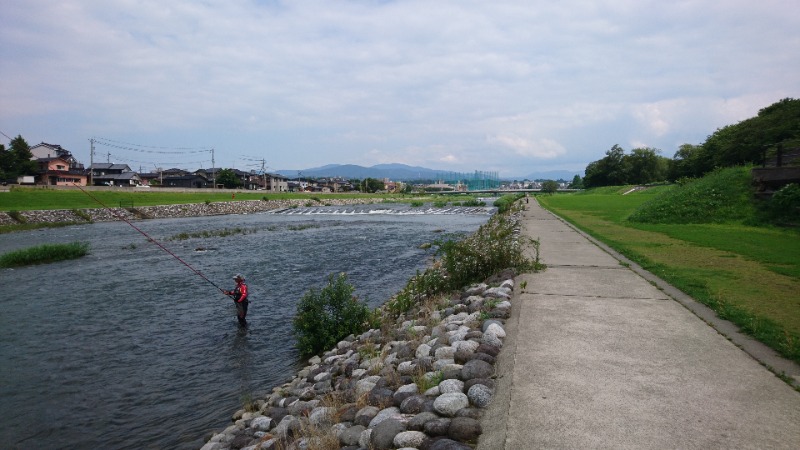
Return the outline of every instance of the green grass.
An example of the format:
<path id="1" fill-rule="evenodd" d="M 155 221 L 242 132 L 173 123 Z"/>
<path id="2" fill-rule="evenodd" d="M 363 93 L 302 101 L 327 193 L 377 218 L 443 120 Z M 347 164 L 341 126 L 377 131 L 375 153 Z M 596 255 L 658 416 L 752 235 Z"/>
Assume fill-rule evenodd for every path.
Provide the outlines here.
<path id="1" fill-rule="evenodd" d="M 681 187 L 659 187 L 626 195 L 619 195 L 628 189 L 606 188 L 578 193 L 539 197 L 541 204 L 691 296 L 715 310 L 719 316 L 732 321 L 744 331 L 787 357 L 800 363 L 800 237 L 799 230 L 747 225 L 756 213 L 749 199 L 740 195 L 740 186 L 730 186 L 732 173 L 725 176 L 713 175 L 712 179 L 698 180 L 693 192 L 714 189 L 730 203 L 711 208 L 700 203 L 681 204 L 686 198 Z M 670 207 L 675 211 L 689 211 L 698 223 L 638 223 L 627 220 L 634 212 L 654 208 L 653 204 Z M 734 211 L 723 221 L 706 217 L 718 215 L 720 211 Z"/>
<path id="2" fill-rule="evenodd" d="M 750 167 L 734 167 L 715 171 L 699 180 L 671 189 L 640 207 L 630 215 L 629 220 L 642 223 L 677 223 L 681 224 L 696 223 L 725 223 L 733 221 L 742 221 L 754 218 L 756 213 L 751 184 Z"/>
<path id="3" fill-rule="evenodd" d="M 7 268 L 49 263 L 59 261 L 79 258 L 88 254 L 89 245 L 86 243 L 75 242 L 67 244 L 47 244 L 20 250 L 10 252 L 0 256 L 0 267 Z"/>

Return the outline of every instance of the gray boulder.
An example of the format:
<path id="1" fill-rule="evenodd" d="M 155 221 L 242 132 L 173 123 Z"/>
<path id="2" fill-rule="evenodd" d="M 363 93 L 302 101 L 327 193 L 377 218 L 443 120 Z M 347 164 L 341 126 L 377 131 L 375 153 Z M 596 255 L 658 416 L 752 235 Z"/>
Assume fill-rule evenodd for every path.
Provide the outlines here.
<path id="1" fill-rule="evenodd" d="M 399 420 L 393 418 L 389 418 L 382 421 L 373 428 L 370 437 L 370 442 L 375 449 L 389 449 L 394 448 L 394 438 L 400 433 L 406 430 L 406 425 Z"/>
<path id="2" fill-rule="evenodd" d="M 447 436 L 457 441 L 471 441 L 477 438 L 481 434 L 482 430 L 479 421 L 471 418 L 463 417 L 454 417 L 451 421 Z"/>
<path id="3" fill-rule="evenodd" d="M 492 397 L 492 392 L 490 388 L 482 384 L 476 384 L 468 389 L 467 395 L 470 403 L 480 408 L 484 408 L 490 404 Z"/>
<path id="4" fill-rule="evenodd" d="M 457 411 L 468 406 L 469 402 L 467 395 L 460 393 L 445 393 L 436 398 L 433 405 L 436 412 L 444 416 L 451 417 L 456 415 Z"/>
<path id="5" fill-rule="evenodd" d="M 476 359 L 473 359 L 464 364 L 461 373 L 462 380 L 468 380 L 476 378 L 490 378 L 494 373 L 494 367 L 490 364 L 484 361 Z"/>

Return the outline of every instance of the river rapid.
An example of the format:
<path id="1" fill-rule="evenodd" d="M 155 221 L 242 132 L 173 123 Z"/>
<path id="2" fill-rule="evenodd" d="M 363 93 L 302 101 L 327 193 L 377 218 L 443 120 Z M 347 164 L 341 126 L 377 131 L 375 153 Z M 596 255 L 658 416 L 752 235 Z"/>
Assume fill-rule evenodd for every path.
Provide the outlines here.
<path id="1" fill-rule="evenodd" d="M 0 253 L 46 243 L 89 242 L 91 255 L 76 260 L 0 271 L 0 448 L 83 449 L 199 448 L 208 432 L 230 425 L 230 416 L 249 399 L 255 400 L 294 374 L 303 364 L 293 346 L 291 322 L 298 301 L 310 287 L 322 287 L 330 274 L 346 272 L 359 297 L 373 307 L 383 303 L 431 260 L 432 251 L 419 248 L 423 244 L 470 233 L 488 220 L 492 208 L 419 209 L 400 204 L 358 207 L 300 208 L 273 213 L 137 221 L 133 223 L 223 289 L 232 289 L 234 273 L 245 274 L 251 293 L 247 332 L 239 332 L 233 303 L 211 284 L 123 222 L 99 223 L 0 235 Z M 220 238 L 219 231 L 238 229 L 234 234 Z"/>

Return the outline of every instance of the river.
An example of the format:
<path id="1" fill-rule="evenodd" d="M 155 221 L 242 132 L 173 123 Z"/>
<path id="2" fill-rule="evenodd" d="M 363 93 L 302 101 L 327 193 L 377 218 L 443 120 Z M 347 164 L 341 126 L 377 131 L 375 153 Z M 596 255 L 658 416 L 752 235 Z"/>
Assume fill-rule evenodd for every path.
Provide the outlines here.
<path id="1" fill-rule="evenodd" d="M 1 448 L 82 449 L 200 448 L 207 433 L 230 425 L 230 417 L 246 400 L 259 398 L 294 374 L 303 364 L 293 346 L 291 322 L 298 301 L 311 286 L 322 287 L 330 274 L 346 272 L 358 296 L 374 308 L 402 288 L 414 271 L 423 269 L 433 255 L 420 245 L 470 233 L 488 220 L 491 208 L 411 208 L 402 204 L 358 207 L 299 208 L 272 213 L 139 221 L 134 224 L 221 288 L 232 289 L 234 273 L 245 274 L 251 293 L 248 332 L 239 332 L 233 303 L 212 285 L 123 222 L 99 223 L 0 235 L 0 253 L 46 243 L 89 242 L 90 255 L 77 260 L 13 269 L 0 269 L 0 444 Z"/>

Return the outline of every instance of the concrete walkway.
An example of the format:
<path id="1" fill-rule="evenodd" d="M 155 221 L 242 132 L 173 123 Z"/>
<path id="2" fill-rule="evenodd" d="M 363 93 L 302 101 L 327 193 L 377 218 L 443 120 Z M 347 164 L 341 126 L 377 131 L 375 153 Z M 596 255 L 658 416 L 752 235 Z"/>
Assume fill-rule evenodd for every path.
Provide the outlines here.
<path id="1" fill-rule="evenodd" d="M 496 395 L 483 421 L 484 430 L 478 449 L 598 448 L 667 449 L 733 449 L 800 448 L 800 394 L 675 299 L 629 268 L 603 249 L 539 206 L 532 198 L 523 217 L 523 233 L 541 241 L 541 259 L 549 267 L 543 272 L 518 276 L 512 316 L 507 324 L 508 336 L 498 364 L 498 385 Z M 796 364 L 783 362 L 790 372 L 799 373 Z"/>

